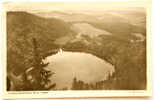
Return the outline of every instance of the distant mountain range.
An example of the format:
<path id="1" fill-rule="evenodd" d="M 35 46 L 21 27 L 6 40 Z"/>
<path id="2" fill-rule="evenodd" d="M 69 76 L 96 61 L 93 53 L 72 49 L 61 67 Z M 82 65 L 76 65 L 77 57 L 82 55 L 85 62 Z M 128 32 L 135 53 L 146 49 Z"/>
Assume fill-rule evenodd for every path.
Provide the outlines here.
<path id="1" fill-rule="evenodd" d="M 47 18 L 53 18 L 60 19 L 64 21 L 73 25 L 74 26 L 80 23 L 88 24 L 97 29 L 100 29 L 107 32 L 112 33 L 112 35 L 122 38 L 123 38 L 127 39 L 132 37 L 131 35 L 135 33 L 139 33 L 144 35 L 145 37 L 146 31 L 146 15 L 144 12 L 130 11 L 111 11 L 91 13 L 86 13 L 80 12 L 82 13 L 76 12 L 69 12 L 51 11 L 53 12 L 41 13 L 43 12 L 35 13 L 35 14 L 42 17 Z M 95 34 L 98 32 L 94 33 Z"/>

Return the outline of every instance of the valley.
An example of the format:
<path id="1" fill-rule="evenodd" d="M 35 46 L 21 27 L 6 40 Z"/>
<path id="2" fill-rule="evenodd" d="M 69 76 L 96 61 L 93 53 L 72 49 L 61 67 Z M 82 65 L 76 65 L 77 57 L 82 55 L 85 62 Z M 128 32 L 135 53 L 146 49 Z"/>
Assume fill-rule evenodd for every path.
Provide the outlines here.
<path id="1" fill-rule="evenodd" d="M 70 84 L 73 82 L 73 79 L 75 76 L 71 76 L 73 72 L 77 72 L 79 77 L 76 77 L 79 81 L 84 81 L 80 83 L 87 85 L 88 82 L 86 78 L 80 78 L 81 76 L 90 77 L 89 80 L 98 79 L 94 82 L 104 86 L 98 88 L 102 90 L 139 90 L 146 89 L 146 38 L 145 19 L 145 15 L 139 12 L 140 16 L 136 16 L 135 17 L 136 13 L 130 13 L 126 14 L 122 12 L 118 13 L 119 17 L 116 12 L 97 14 L 95 15 L 79 13 L 71 13 L 71 17 L 68 13 L 53 12 L 47 13 L 49 14 L 22 12 L 8 12 L 7 15 L 7 69 L 8 73 L 13 72 L 16 76 L 20 75 L 33 66 L 32 62 L 34 58 L 33 57 L 34 48 L 32 41 L 34 37 L 38 44 L 38 50 L 40 54 L 43 59 L 48 59 L 51 57 L 50 63 L 48 66 L 54 67 L 52 70 L 55 74 L 60 75 L 60 78 L 58 79 L 51 77 L 51 79 L 61 81 L 56 84 L 62 86 L 59 88 L 64 88 L 63 85 L 64 84 L 68 84 L 70 90 L 71 88 Z M 106 72 L 104 68 L 107 68 L 108 64 L 99 64 L 103 61 L 96 62 L 91 55 L 95 56 L 94 58 L 100 59 L 106 62 L 110 65 L 114 66 L 114 71 L 113 75 L 109 76 L 104 81 L 105 74 Z M 71 56 L 65 59 L 62 59 L 58 57 L 66 57 L 64 56 L 54 56 L 58 54 L 59 49 L 62 49 L 64 54 L 71 55 Z M 130 15 L 132 17 L 130 19 L 126 18 L 126 15 Z M 58 69 L 55 68 L 54 62 L 56 62 Z M 99 89 L 91 86 L 89 89 Z M 64 80 L 61 80 L 65 78 L 63 77 L 72 77 Z M 70 69 L 75 67 L 72 66 L 75 65 L 77 69 Z M 94 70 L 97 67 L 98 72 Z M 60 66 L 66 65 L 66 66 L 62 67 Z M 62 81 L 63 84 L 59 84 Z M 82 56 L 87 55 L 89 56 Z"/>

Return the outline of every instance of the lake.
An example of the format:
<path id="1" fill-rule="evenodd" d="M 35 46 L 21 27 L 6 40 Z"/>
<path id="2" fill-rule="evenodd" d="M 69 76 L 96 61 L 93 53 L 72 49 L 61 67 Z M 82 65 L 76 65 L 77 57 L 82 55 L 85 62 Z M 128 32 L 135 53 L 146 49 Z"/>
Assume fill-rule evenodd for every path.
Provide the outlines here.
<path id="1" fill-rule="evenodd" d="M 77 79 L 77 80 L 81 80 L 85 82 L 86 83 L 94 83 L 100 81 L 106 80 L 108 75 L 113 73 L 115 71 L 114 66 L 104 60 L 93 55 L 88 53 L 78 52 L 62 51 L 60 48 L 60 50 L 57 54 L 50 56 L 49 56 L 43 61 L 48 62 L 49 62 L 49 66 L 48 64 L 47 69 L 53 71 L 55 74 L 51 77 L 51 81 L 55 83 L 56 83 L 56 89 L 61 89 L 67 87 L 69 90 L 72 86 L 72 82 L 74 77 L 78 78 Z"/>

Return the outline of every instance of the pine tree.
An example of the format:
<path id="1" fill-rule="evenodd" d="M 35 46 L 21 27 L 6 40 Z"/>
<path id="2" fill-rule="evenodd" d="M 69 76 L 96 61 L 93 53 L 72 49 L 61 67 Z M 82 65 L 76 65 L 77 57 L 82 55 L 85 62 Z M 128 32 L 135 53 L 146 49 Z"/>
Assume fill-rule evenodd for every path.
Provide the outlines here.
<path id="1" fill-rule="evenodd" d="M 49 63 L 45 63 L 41 60 L 43 60 L 43 58 L 40 54 L 39 47 L 38 49 L 38 44 L 35 38 L 33 38 L 33 54 L 32 67 L 31 67 L 32 69 L 24 74 L 24 78 L 26 85 L 25 83 L 26 90 L 49 90 L 55 87 L 57 85 L 54 83 L 55 84 L 51 84 L 51 80 L 49 79 L 54 73 L 44 68 L 47 67 Z"/>
<path id="2" fill-rule="evenodd" d="M 70 89 L 75 90 L 77 90 L 78 85 L 77 87 L 77 81 L 76 76 L 73 80 L 72 84 L 72 88 Z"/>

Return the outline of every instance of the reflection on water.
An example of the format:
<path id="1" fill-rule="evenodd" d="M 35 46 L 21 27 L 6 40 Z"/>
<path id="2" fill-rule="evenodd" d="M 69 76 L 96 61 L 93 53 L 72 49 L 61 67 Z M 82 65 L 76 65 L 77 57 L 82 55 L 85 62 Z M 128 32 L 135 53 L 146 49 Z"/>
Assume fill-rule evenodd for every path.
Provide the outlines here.
<path id="1" fill-rule="evenodd" d="M 114 71 L 114 66 L 113 66 L 107 62 L 91 54 L 78 52 L 71 52 L 63 51 L 61 48 L 58 53 L 54 55 L 50 56 L 49 56 L 44 60 L 50 63 L 47 68 L 47 69 L 51 70 L 55 73 L 51 78 L 52 82 L 54 82 L 56 83 L 56 87 L 57 89 L 61 89 L 65 87 L 69 88 L 67 89 L 71 88 L 73 79 L 75 77 L 79 80 L 81 80 L 87 83 L 92 83 L 104 80 L 106 80 L 106 79 L 108 75 L 113 73 Z"/>

